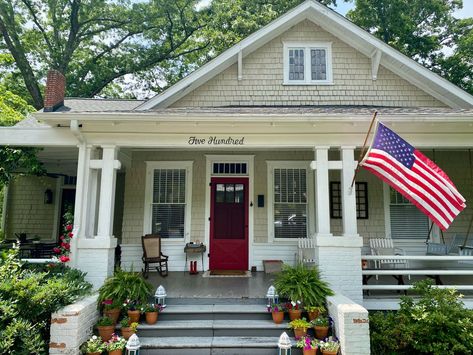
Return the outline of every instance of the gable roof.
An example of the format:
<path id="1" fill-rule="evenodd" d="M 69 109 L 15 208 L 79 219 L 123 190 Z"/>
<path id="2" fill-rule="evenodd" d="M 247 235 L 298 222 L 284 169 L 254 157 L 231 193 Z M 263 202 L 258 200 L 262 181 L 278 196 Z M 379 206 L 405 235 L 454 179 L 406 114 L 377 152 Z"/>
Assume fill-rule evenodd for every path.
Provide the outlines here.
<path id="1" fill-rule="evenodd" d="M 306 19 L 312 21 L 325 30 L 337 37 L 368 57 L 375 58 L 381 65 L 440 101 L 453 108 L 473 108 L 473 96 L 406 56 L 348 20 L 343 16 L 314 0 L 307 0 L 272 22 L 241 41 L 160 94 L 150 99 L 134 109 L 138 111 L 167 107 L 186 95 L 237 62 L 240 51 L 243 58 L 286 31 L 296 24 Z"/>

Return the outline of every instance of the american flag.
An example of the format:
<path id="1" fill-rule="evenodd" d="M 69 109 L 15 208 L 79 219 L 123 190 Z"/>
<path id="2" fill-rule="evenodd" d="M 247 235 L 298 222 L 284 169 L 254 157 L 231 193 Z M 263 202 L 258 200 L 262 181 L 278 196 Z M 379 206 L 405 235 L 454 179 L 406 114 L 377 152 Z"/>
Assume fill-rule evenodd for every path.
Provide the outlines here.
<path id="1" fill-rule="evenodd" d="M 445 173 L 438 166 L 391 130 L 378 121 L 373 142 L 360 165 L 380 178 L 405 197 L 425 214 L 443 230 L 447 229 L 457 215 L 466 207 L 465 200 Z"/>

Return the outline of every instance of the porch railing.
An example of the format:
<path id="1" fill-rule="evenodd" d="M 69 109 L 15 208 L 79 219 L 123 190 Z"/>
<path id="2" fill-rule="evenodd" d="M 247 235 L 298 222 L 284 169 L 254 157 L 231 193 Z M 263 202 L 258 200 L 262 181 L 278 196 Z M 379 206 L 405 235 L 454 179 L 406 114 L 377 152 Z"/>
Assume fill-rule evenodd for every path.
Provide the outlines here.
<path id="1" fill-rule="evenodd" d="M 403 276 L 416 275 L 423 275 L 434 278 L 437 284 L 435 287 L 442 288 L 455 288 L 459 290 L 473 290 L 473 285 L 462 284 L 460 285 L 447 285 L 439 284 L 440 276 L 469 276 L 473 275 L 473 256 L 469 255 L 454 255 L 442 256 L 420 255 L 362 255 L 362 260 L 372 261 L 376 261 L 380 260 L 384 261 L 397 260 L 409 260 L 422 262 L 435 262 L 437 267 L 429 268 L 374 268 L 368 268 L 362 270 L 364 282 L 362 289 L 366 291 L 377 290 L 407 290 L 413 287 L 413 285 L 404 284 Z M 368 285 L 368 279 L 373 276 L 381 276 L 383 275 L 390 275 L 394 277 L 393 280 L 397 280 L 397 284 L 376 284 Z M 441 267 L 437 266 L 440 262 L 450 262 L 457 263 L 455 267 L 451 267 L 452 264 Z M 395 266 L 400 264 L 391 264 Z M 387 265 L 385 262 L 383 265 Z"/>

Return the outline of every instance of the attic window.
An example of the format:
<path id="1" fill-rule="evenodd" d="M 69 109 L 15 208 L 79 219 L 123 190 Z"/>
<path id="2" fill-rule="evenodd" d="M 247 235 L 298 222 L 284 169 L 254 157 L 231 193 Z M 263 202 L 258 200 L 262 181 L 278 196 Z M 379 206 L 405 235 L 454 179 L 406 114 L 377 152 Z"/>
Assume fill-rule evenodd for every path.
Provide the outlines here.
<path id="1" fill-rule="evenodd" d="M 321 43 L 297 43 L 289 42 L 284 44 L 284 84 L 289 85 L 328 85 L 332 84 L 332 70 L 331 43 L 327 42 Z"/>

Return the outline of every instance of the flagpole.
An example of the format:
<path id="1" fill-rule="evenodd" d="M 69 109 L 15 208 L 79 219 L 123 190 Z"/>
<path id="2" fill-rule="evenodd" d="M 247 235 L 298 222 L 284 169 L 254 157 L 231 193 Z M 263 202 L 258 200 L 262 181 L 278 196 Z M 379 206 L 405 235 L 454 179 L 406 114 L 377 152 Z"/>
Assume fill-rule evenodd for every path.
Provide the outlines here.
<path id="1" fill-rule="evenodd" d="M 372 128 L 377 116 L 378 112 L 376 111 L 375 111 L 372 119 L 367 133 L 363 144 L 357 164 L 352 181 L 350 188 L 353 188 L 354 183 L 358 172 L 361 160 L 363 158 L 365 151 L 366 146 L 370 132 L 371 132 Z"/>

